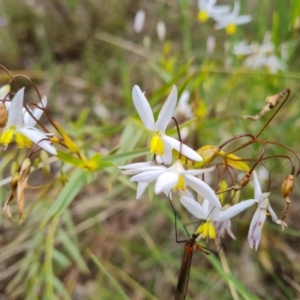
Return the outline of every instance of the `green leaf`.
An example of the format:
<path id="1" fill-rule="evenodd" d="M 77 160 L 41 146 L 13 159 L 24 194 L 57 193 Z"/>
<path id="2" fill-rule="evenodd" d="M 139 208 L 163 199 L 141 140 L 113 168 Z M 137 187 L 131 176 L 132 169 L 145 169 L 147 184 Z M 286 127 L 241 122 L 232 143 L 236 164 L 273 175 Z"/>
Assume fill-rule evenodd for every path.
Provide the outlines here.
<path id="1" fill-rule="evenodd" d="M 70 237 L 70 236 L 63 231 L 64 230 L 59 230 L 58 233 L 58 237 L 60 240 L 62 245 L 68 253 L 72 259 L 74 263 L 78 266 L 79 270 L 83 272 L 85 274 L 89 273 L 89 270 L 79 251 L 78 246 Z"/>
<path id="2" fill-rule="evenodd" d="M 82 188 L 83 186 L 87 184 L 89 177 L 90 173 L 86 170 L 82 169 L 76 169 L 67 183 L 62 190 L 58 197 L 54 202 L 46 214 L 42 223 L 41 228 L 43 228 L 55 215 L 59 215 L 64 212 L 64 211 L 71 203 Z"/>
<path id="3" fill-rule="evenodd" d="M 57 150 L 57 157 L 62 161 L 68 163 L 77 167 L 81 167 L 82 165 L 82 160 L 78 158 L 73 156 L 73 154 L 69 154 L 60 150 Z"/>

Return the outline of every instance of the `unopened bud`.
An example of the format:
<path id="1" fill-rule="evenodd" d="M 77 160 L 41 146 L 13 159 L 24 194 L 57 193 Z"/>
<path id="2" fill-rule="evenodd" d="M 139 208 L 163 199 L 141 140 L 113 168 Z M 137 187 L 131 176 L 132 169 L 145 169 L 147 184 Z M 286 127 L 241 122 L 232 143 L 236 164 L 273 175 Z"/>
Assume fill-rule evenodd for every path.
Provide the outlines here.
<path id="1" fill-rule="evenodd" d="M 285 198 L 289 196 L 293 189 L 294 183 L 294 176 L 292 175 L 288 175 L 282 184 L 281 189 L 282 196 Z"/>
<path id="2" fill-rule="evenodd" d="M 14 190 L 17 188 L 20 177 L 20 175 L 18 172 L 16 173 L 12 176 L 11 183 L 11 189 Z"/>
<path id="3" fill-rule="evenodd" d="M 30 172 L 31 168 L 31 162 L 29 158 L 26 158 L 23 162 L 21 166 L 20 175 L 21 177 L 28 176 Z"/>
<path id="4" fill-rule="evenodd" d="M 8 113 L 6 109 L 6 106 L 4 104 L 0 104 L 0 128 L 4 128 L 6 126 L 8 119 Z"/>
<path id="5" fill-rule="evenodd" d="M 246 173 L 244 177 L 243 177 L 241 181 L 241 185 L 242 187 L 246 186 L 249 182 L 250 181 L 251 173 Z"/>
<path id="6" fill-rule="evenodd" d="M 196 152 L 200 154 L 200 155 L 203 159 L 202 164 L 202 166 L 205 166 L 211 163 L 219 153 L 220 151 L 218 147 L 209 145 L 206 145 L 197 150 Z"/>

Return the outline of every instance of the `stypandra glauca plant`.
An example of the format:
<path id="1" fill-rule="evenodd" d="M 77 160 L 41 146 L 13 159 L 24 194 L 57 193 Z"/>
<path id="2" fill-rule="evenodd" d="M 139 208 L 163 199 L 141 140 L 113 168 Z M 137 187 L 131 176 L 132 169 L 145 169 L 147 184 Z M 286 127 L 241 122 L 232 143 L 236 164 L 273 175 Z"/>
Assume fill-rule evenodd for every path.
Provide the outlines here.
<path id="1" fill-rule="evenodd" d="M 268 111 L 277 108 L 257 134 L 243 133 L 232 137 L 223 142 L 219 146 L 205 145 L 196 151 L 181 142 L 179 127 L 175 118 L 178 131 L 179 141 L 167 135 L 165 130 L 173 118 L 177 100 L 177 90 L 174 85 L 155 122 L 152 110 L 144 94 L 139 87 L 135 86 L 132 92 L 133 102 L 144 125 L 151 133 L 149 150 L 152 155 L 152 160 L 145 162 L 137 162 L 119 167 L 123 174 L 132 176 L 129 181 L 138 182 L 136 198 L 140 199 L 148 187 L 153 181 L 155 194 L 163 194 L 175 202 L 178 197 L 180 202 L 195 218 L 206 221 L 196 231 L 197 238 L 210 239 L 222 238 L 227 234 L 235 240 L 235 236 L 231 228 L 231 219 L 253 205 L 258 207 L 249 223 L 248 240 L 250 248 L 257 250 L 260 242 L 264 222 L 268 216 L 283 229 L 287 226 L 285 221 L 290 203 L 289 197 L 293 189 L 294 179 L 300 172 L 300 155 L 288 146 L 281 143 L 277 140 L 270 140 L 262 139 L 261 136 L 274 118 L 288 100 L 290 95 L 290 90 L 286 89 L 275 95 L 268 97 L 262 110 L 256 116 L 247 116 L 243 118 L 257 121 L 264 117 Z M 270 184 L 272 176 L 269 171 L 269 184 L 267 188 L 263 188 L 256 169 L 261 168 L 268 170 L 268 163 L 272 160 L 286 160 L 290 165 L 290 170 L 286 170 L 287 174 L 282 183 L 281 192 L 286 202 L 280 217 L 277 216 L 271 205 Z M 251 180 L 254 189 L 252 198 L 244 200 L 243 191 Z M 270 146 L 275 153 L 277 147 L 285 150 L 285 154 L 268 154 Z M 249 157 L 240 157 L 239 152 L 247 153 Z M 252 151 L 255 145 L 261 146 L 259 151 Z M 193 241 L 191 249 L 195 247 L 195 241 Z"/>
<path id="2" fill-rule="evenodd" d="M 14 198 L 17 197 L 18 215 L 19 219 L 23 218 L 24 204 L 24 191 L 26 188 L 33 189 L 40 187 L 33 187 L 27 184 L 31 173 L 39 167 L 50 173 L 50 163 L 60 162 L 59 180 L 65 185 L 69 179 L 64 170 L 64 164 L 70 164 L 74 167 L 82 170 L 84 180 L 78 185 L 79 189 L 89 181 L 90 174 L 97 170 L 114 165 L 108 157 L 104 157 L 101 153 L 95 153 L 88 157 L 71 138 L 58 122 L 51 117 L 47 110 L 48 99 L 46 95 L 41 95 L 37 87 L 31 79 L 23 75 L 13 75 L 2 65 L 0 65 L 1 69 L 6 73 L 9 79 L 8 83 L 0 88 L 0 143 L 3 155 L 8 152 L 12 153 L 14 162 L 11 166 L 11 171 L 12 175 L 10 179 L 11 191 L 4 204 L 4 215 L 11 220 L 13 220 L 13 216 L 9 205 Z M 32 88 L 37 97 L 37 102 L 25 102 L 27 90 Z M 55 204 L 44 220 L 44 226 L 58 211 L 59 205 Z M 40 120 L 43 114 L 47 122 L 47 126 Z M 2 184 L 8 183 L 6 179 Z"/>

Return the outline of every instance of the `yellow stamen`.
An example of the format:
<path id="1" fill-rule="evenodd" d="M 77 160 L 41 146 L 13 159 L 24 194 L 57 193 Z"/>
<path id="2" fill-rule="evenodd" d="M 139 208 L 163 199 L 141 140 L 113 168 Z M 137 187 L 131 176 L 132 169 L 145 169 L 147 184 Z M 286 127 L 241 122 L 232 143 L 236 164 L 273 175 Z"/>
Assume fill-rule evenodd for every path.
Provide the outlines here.
<path id="1" fill-rule="evenodd" d="M 237 28 L 235 24 L 228 24 L 226 28 L 226 33 L 229 35 L 231 35 L 235 33 Z"/>
<path id="2" fill-rule="evenodd" d="M 12 126 L 8 129 L 3 131 L 0 138 L 0 144 L 4 144 L 2 145 L 7 146 L 11 141 L 13 137 L 15 130 L 16 127 L 14 126 Z"/>
<path id="3" fill-rule="evenodd" d="M 16 134 L 16 143 L 18 144 L 19 148 L 29 148 L 33 145 L 32 144 L 31 140 L 27 138 L 27 137 L 22 134 L 18 132 Z"/>
<path id="4" fill-rule="evenodd" d="M 174 192 L 179 191 L 185 191 L 186 187 L 185 181 L 183 175 L 181 174 L 180 173 L 179 178 L 177 185 L 172 189 Z"/>
<path id="5" fill-rule="evenodd" d="M 153 136 L 150 143 L 150 152 L 153 154 L 161 156 L 164 154 L 164 144 L 162 138 L 157 134 Z"/>
<path id="6" fill-rule="evenodd" d="M 201 224 L 198 228 L 196 232 L 196 234 L 201 234 L 201 237 L 204 238 L 209 237 L 211 239 L 215 239 L 216 237 L 216 232 L 213 224 L 211 220 L 210 220 Z"/>
<path id="7" fill-rule="evenodd" d="M 199 11 L 198 16 L 198 20 L 202 22 L 206 22 L 208 20 L 209 16 L 207 12 L 205 11 Z"/>

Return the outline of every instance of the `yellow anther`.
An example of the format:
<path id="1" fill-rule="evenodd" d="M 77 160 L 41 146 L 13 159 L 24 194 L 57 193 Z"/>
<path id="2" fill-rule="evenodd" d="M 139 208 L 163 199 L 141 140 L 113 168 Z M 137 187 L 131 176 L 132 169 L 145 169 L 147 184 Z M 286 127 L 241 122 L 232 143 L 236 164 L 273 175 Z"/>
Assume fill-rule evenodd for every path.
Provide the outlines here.
<path id="1" fill-rule="evenodd" d="M 226 28 L 226 33 L 229 35 L 231 35 L 235 33 L 237 28 L 235 24 L 228 24 Z"/>
<path id="2" fill-rule="evenodd" d="M 185 191 L 186 187 L 185 181 L 184 178 L 182 174 L 179 174 L 179 179 L 177 184 L 173 189 L 174 192 L 179 191 Z"/>
<path id="3" fill-rule="evenodd" d="M 158 135 L 154 135 L 151 140 L 150 145 L 150 152 L 153 154 L 161 156 L 164 154 L 164 144 L 162 138 Z"/>
<path id="4" fill-rule="evenodd" d="M 208 20 L 209 16 L 207 12 L 205 11 L 199 11 L 198 16 L 198 20 L 202 22 L 206 22 Z"/>
<path id="5" fill-rule="evenodd" d="M 0 139 L 0 144 L 4 144 L 2 145 L 7 146 L 11 141 L 13 137 L 15 130 L 15 126 L 12 126 L 8 129 L 3 131 L 1 136 Z"/>
<path id="6" fill-rule="evenodd" d="M 199 234 L 203 238 L 209 237 L 211 239 L 215 239 L 216 237 L 216 232 L 213 224 L 211 220 L 210 220 L 201 224 L 198 228 L 196 232 L 196 234 Z"/>
<path id="7" fill-rule="evenodd" d="M 16 143 L 17 143 L 19 148 L 29 148 L 33 145 L 32 144 L 31 140 L 27 138 L 27 137 L 22 134 L 17 132 L 16 135 Z"/>

